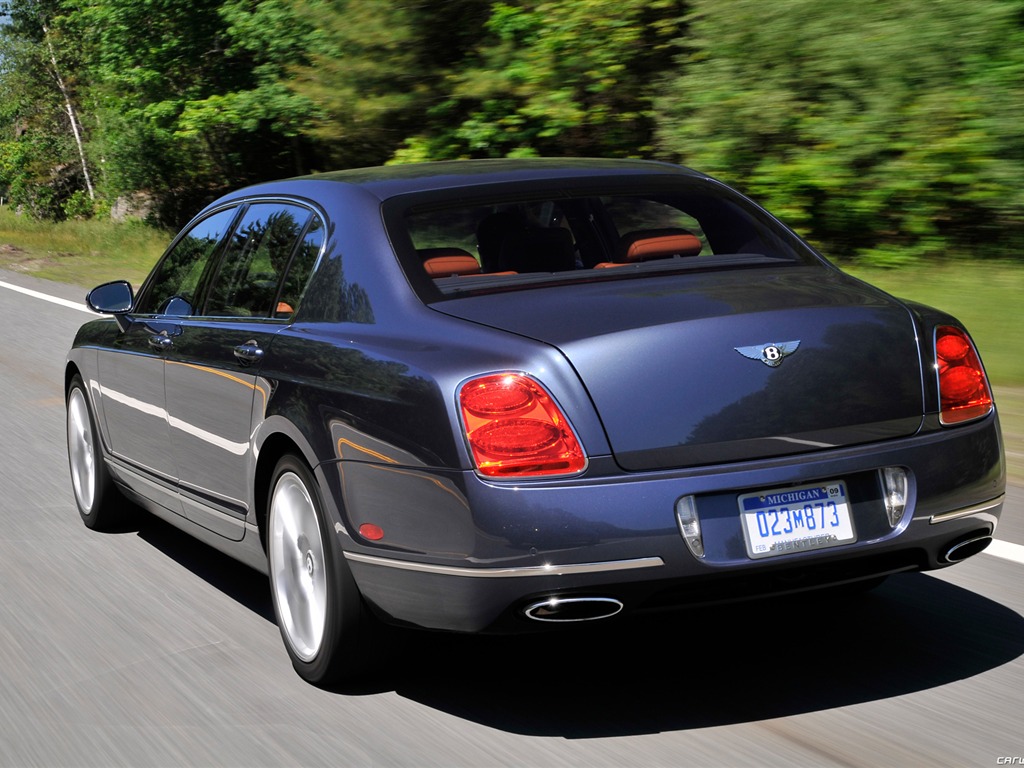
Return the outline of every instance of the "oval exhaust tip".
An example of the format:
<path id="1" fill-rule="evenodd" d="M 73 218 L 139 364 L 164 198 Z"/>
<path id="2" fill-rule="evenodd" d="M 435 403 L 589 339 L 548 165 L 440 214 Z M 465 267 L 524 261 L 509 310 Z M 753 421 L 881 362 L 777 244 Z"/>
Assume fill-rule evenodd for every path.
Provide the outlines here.
<path id="1" fill-rule="evenodd" d="M 556 622 L 560 623 L 589 621 L 612 617 L 623 610 L 624 604 L 617 599 L 604 597 L 582 597 L 562 598 L 552 597 L 533 603 L 524 609 L 524 614 L 531 619 L 543 622 Z"/>
<path id="2" fill-rule="evenodd" d="M 991 543 L 992 539 L 991 535 L 985 535 L 961 541 L 950 547 L 944 556 L 944 560 L 949 563 L 957 563 L 981 552 Z"/>

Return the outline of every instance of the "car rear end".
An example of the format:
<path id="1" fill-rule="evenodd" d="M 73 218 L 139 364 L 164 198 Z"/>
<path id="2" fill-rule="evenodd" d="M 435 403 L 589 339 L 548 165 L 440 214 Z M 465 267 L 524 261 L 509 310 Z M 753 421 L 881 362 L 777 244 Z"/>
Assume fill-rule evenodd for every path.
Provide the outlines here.
<path id="1" fill-rule="evenodd" d="M 452 524 L 389 550 L 386 535 L 371 549 L 357 548 L 347 555 L 363 594 L 383 614 L 414 625 L 471 631 L 523 628 L 870 581 L 899 572 L 941 568 L 978 553 L 990 542 L 1001 510 L 1005 474 L 998 420 L 978 350 L 957 320 L 934 309 L 899 301 L 833 268 L 758 208 L 714 182 L 689 177 L 643 185 L 643 179 L 596 180 L 553 195 L 483 188 L 442 200 L 414 197 L 389 203 L 390 228 L 407 276 L 452 348 L 452 363 L 441 378 L 463 466 L 410 469 L 440 488 L 426 504 L 432 517 Z M 397 489 L 381 532 L 414 526 Z M 489 219 L 513 245 L 486 245 Z"/>

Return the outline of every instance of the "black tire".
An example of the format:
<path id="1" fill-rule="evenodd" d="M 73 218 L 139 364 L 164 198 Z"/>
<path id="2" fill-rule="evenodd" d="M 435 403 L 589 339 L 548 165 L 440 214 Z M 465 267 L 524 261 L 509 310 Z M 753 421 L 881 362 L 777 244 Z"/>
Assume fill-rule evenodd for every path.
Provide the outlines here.
<path id="1" fill-rule="evenodd" d="M 76 374 L 72 379 L 68 388 L 66 400 L 67 411 L 66 428 L 69 465 L 74 498 L 84 524 L 91 529 L 101 531 L 111 530 L 122 526 L 129 516 L 130 506 L 115 486 L 105 463 L 101 444 L 85 386 L 80 375 Z"/>
<path id="2" fill-rule="evenodd" d="M 275 615 L 285 646 L 296 672 L 308 682 L 323 686 L 362 679 L 373 666 L 375 621 L 366 608 L 346 562 L 333 525 L 328 525 L 317 483 L 306 463 L 296 455 L 284 455 L 276 465 L 271 481 L 267 504 L 267 549 L 271 594 Z"/>

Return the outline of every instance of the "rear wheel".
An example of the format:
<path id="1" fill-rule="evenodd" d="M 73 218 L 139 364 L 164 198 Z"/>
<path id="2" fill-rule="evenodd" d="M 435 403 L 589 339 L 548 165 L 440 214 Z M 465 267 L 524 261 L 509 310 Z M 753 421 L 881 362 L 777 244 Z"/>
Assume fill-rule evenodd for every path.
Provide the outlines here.
<path id="1" fill-rule="evenodd" d="M 268 508 L 268 557 L 272 598 L 276 617 L 286 649 L 298 674 L 309 682 L 320 685 L 350 680 L 365 672 L 371 645 L 370 636 L 372 619 L 366 611 L 333 530 L 328 525 L 315 479 L 304 461 L 294 455 L 286 455 L 277 464 L 271 481 Z"/>
<path id="2" fill-rule="evenodd" d="M 67 440 L 70 472 L 76 504 L 86 527 L 97 530 L 106 530 L 123 523 L 127 515 L 127 503 L 115 487 L 103 459 L 97 431 L 82 378 L 76 374 L 70 384 L 67 397 Z"/>

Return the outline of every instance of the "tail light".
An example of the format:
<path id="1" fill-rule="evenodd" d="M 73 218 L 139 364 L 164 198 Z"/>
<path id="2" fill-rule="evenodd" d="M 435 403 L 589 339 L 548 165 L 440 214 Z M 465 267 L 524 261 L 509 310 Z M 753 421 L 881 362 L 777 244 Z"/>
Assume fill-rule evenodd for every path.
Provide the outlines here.
<path id="1" fill-rule="evenodd" d="M 461 387 L 459 398 L 464 429 L 476 467 L 482 475 L 493 477 L 522 477 L 570 474 L 582 471 L 588 463 L 582 447 L 561 410 L 544 388 L 526 375 L 514 373 L 491 374 L 470 380 Z"/>
<path id="2" fill-rule="evenodd" d="M 935 347 L 941 405 L 940 422 L 945 425 L 960 423 L 979 418 L 991 412 L 993 408 L 993 397 L 979 357 L 966 332 L 953 326 L 941 326 L 936 329 Z"/>

